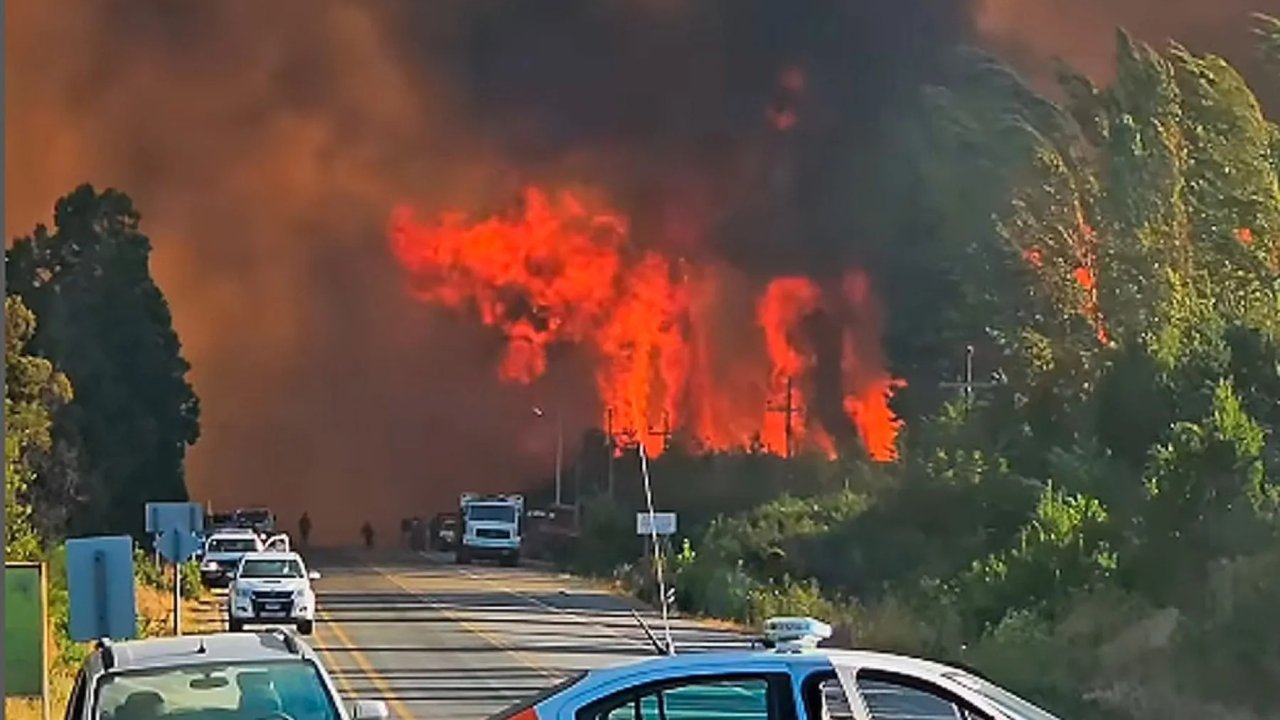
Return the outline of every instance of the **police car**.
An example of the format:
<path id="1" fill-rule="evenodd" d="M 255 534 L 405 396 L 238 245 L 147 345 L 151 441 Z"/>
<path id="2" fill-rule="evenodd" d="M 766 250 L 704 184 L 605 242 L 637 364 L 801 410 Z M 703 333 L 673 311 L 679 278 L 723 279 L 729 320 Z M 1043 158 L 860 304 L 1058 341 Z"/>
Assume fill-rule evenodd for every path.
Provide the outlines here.
<path id="1" fill-rule="evenodd" d="M 819 649 L 817 643 L 831 636 L 831 626 L 811 618 L 775 618 L 766 622 L 763 642 L 770 650 L 672 655 L 624 666 L 579 673 L 538 696 L 495 715 L 492 720 L 814 720 L 1059 720 L 1051 714 L 967 670 L 917 658 L 870 651 Z"/>

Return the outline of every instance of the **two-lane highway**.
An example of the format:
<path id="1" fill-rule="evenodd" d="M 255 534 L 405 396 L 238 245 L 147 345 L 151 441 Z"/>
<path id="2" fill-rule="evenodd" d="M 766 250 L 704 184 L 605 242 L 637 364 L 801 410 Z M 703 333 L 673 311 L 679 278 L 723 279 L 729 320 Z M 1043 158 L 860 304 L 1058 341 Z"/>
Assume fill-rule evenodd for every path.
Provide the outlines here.
<path id="1" fill-rule="evenodd" d="M 552 685 L 578 671 L 650 657 L 654 652 L 631 614 L 631 601 L 593 588 L 578 579 L 545 571 L 484 565 L 460 566 L 451 564 L 451 555 L 352 552 L 308 553 L 309 563 L 324 575 L 316 585 L 320 614 L 312 643 L 320 649 L 345 696 L 386 700 L 394 718 L 481 718 Z M 741 637 L 688 621 L 673 622 L 674 643 L 682 650 L 745 645 Z M 651 612 L 644 615 L 657 632 L 659 621 Z"/>

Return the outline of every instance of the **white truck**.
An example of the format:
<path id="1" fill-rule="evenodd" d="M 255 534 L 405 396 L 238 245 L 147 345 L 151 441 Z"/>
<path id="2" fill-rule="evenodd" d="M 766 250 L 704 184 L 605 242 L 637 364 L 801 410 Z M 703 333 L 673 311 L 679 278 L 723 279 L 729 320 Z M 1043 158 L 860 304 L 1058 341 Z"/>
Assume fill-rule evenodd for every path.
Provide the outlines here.
<path id="1" fill-rule="evenodd" d="M 486 558 L 499 560 L 502 565 L 514 566 L 519 564 L 522 539 L 521 535 L 524 510 L 524 497 L 518 494 L 508 495 L 484 495 L 476 493 L 463 493 L 460 497 L 460 515 L 462 534 L 454 552 L 457 564 L 469 564 L 473 559 Z"/>

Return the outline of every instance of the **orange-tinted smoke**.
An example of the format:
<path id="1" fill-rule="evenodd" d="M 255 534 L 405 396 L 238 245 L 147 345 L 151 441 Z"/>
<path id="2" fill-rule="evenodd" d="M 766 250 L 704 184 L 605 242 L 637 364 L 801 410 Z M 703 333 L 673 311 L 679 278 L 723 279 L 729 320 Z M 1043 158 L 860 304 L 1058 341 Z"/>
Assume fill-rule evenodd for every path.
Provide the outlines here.
<path id="1" fill-rule="evenodd" d="M 529 383 L 546 373 L 548 354 L 556 343 L 584 348 L 593 359 L 597 396 L 616 440 L 623 444 L 643 443 L 651 456 L 662 453 L 671 434 L 680 433 L 707 449 L 743 448 L 759 441 L 770 453 L 787 453 L 787 384 L 791 380 L 793 450 L 813 449 L 835 456 L 833 435 L 806 412 L 806 382 L 817 361 L 802 334 L 803 320 L 828 303 L 816 283 L 804 277 L 776 277 L 765 286 L 756 303 L 756 330 L 762 353 L 736 352 L 727 370 L 720 366 L 713 316 L 701 313 L 723 291 L 724 274 L 637 248 L 630 238 L 630 223 L 618 212 L 580 192 L 528 189 L 515 210 L 475 221 L 453 212 L 423 223 L 405 206 L 393 212 L 390 228 L 390 249 L 408 276 L 411 294 L 426 302 L 474 312 L 482 324 L 502 331 L 506 351 L 496 373 L 506 382 Z M 861 328 L 859 343 L 852 328 L 846 330 L 844 348 L 845 408 L 873 458 L 891 460 L 898 425 L 886 403 L 893 386 L 879 358 L 878 328 Z M 867 279 L 859 273 L 846 280 L 843 302 L 852 307 L 871 304 Z"/>
<path id="2" fill-rule="evenodd" d="M 1053 81 L 1051 59 L 1062 59 L 1099 81 L 1107 81 L 1114 71 L 1115 32 L 1121 26 L 1142 40 L 1160 46 L 1173 39 L 1199 51 L 1208 50 L 1221 53 L 1242 66 L 1252 66 L 1255 44 L 1249 36 L 1250 13 L 1275 9 L 1275 3 L 1264 0 L 1073 0 L 1069 1 L 1024 0 L 977 0 L 974 10 L 974 24 L 986 43 L 1046 83 Z"/>

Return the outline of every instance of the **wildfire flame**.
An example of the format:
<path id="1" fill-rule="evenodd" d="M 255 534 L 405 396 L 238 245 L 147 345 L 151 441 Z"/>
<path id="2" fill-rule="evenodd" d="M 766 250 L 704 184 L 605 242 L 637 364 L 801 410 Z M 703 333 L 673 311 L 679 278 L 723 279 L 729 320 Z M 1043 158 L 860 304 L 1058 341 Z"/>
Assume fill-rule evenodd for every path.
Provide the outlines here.
<path id="1" fill-rule="evenodd" d="M 786 453 L 786 390 L 790 379 L 791 434 L 795 449 L 817 449 L 833 457 L 837 451 L 830 431 L 808 412 L 809 379 L 817 359 L 805 342 L 801 324 L 812 312 L 836 303 L 861 308 L 870 302 L 870 285 L 860 273 L 849 273 L 838 298 L 829 298 L 807 277 L 782 277 L 769 280 L 756 299 L 754 346 L 727 351 L 717 345 L 722 331 L 711 308 L 725 303 L 728 270 L 716 266 L 696 267 L 633 244 L 627 219 L 584 193 L 527 188 L 518 209 L 476 221 L 454 211 L 424 223 L 407 207 L 396 208 L 390 220 L 392 253 L 408 275 L 412 295 L 424 301 L 455 309 L 474 308 L 481 322 L 502 332 L 507 344 L 497 372 L 502 381 L 528 384 L 546 372 L 548 348 L 556 342 L 580 346 L 594 357 L 596 390 L 604 413 L 611 411 L 614 439 L 624 444 L 642 442 L 652 456 L 662 453 L 669 430 L 711 450 L 760 445 L 770 452 Z M 845 413 L 873 459 L 892 460 L 898 423 L 887 404 L 895 385 L 878 359 L 878 328 L 844 328 L 841 364 Z"/>

